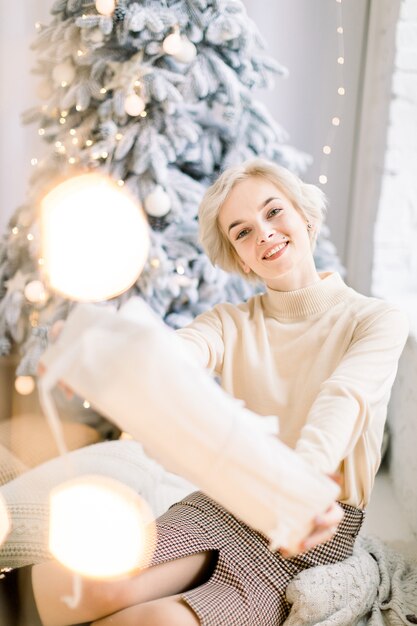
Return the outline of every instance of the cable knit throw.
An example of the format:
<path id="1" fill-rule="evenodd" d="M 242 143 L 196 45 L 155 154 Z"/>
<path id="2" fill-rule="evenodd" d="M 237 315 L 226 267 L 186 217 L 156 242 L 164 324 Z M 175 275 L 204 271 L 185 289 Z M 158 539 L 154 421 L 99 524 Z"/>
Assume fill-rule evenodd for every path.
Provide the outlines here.
<path id="1" fill-rule="evenodd" d="M 417 562 L 411 562 L 376 538 L 363 536 L 358 539 L 353 556 L 338 564 L 313 568 L 302 572 L 288 585 L 287 598 L 292 608 L 284 626 L 402 626 L 417 623 Z M 18 567 L 42 561 L 50 557 L 47 546 L 49 508 L 48 499 L 50 490 L 65 479 L 67 467 L 61 458 L 53 459 L 29 471 L 3 447 L 0 451 L 0 494 L 7 502 L 12 520 L 12 530 L 7 540 L 0 548 L 0 567 Z M 141 445 L 131 439 L 96 444 L 70 453 L 72 476 L 92 473 L 105 475 L 120 480 L 140 493 L 149 503 L 155 515 L 161 514 L 173 503 L 193 490 L 193 486 L 181 478 L 168 472 L 145 454 Z"/>
<path id="2" fill-rule="evenodd" d="M 287 599 L 293 605 L 290 614 L 284 626 L 353 626 L 357 624 L 372 626 L 400 626 L 417 623 L 417 562 L 409 561 L 397 552 L 389 548 L 376 537 L 359 536 L 353 556 L 340 563 L 333 565 L 316 567 L 302 572 L 287 587 Z"/>

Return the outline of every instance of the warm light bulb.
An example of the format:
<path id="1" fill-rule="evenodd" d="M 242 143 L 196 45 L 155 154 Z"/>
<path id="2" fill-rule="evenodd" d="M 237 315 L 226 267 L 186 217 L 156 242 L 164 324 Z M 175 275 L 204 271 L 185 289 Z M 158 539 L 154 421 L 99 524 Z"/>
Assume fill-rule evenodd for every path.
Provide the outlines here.
<path id="1" fill-rule="evenodd" d="M 111 478 L 96 475 L 77 478 L 60 485 L 51 492 L 50 503 L 49 548 L 56 559 L 71 570 L 87 577 L 100 578 L 118 577 L 136 569 L 146 567 L 151 557 L 155 539 L 155 532 L 150 509 L 134 490 Z"/>
<path id="2" fill-rule="evenodd" d="M 323 153 L 327 155 L 331 153 L 331 147 L 329 145 L 325 145 L 323 148 Z"/>
<path id="3" fill-rule="evenodd" d="M 337 60 L 338 64 L 340 64 L 340 65 L 344 64 L 344 57 L 340 56 Z"/>
<path id="4" fill-rule="evenodd" d="M 339 34 L 343 34 L 344 30 L 343 32 L 343 27 L 339 26 L 337 29 L 337 33 Z"/>
<path id="5" fill-rule="evenodd" d="M 343 87 L 339 87 L 338 90 L 338 94 L 341 95 L 345 95 L 345 89 Z"/>
<path id="6" fill-rule="evenodd" d="M 34 391 L 35 387 L 35 382 L 32 376 L 18 376 L 15 381 L 15 388 L 17 392 L 21 395 L 30 395 Z"/>
<path id="7" fill-rule="evenodd" d="M 142 269 L 147 257 L 149 246 L 149 227 L 140 206 L 135 199 L 110 178 L 98 173 L 89 173 L 70 178 L 50 191 L 41 202 L 42 255 L 44 259 L 45 279 L 52 289 L 71 299 L 86 301 L 99 301 L 118 295 L 133 285 Z"/>
<path id="8" fill-rule="evenodd" d="M 336 116 L 332 118 L 332 125 L 337 126 L 341 125 L 340 124 L 340 118 Z"/>
<path id="9" fill-rule="evenodd" d="M 326 184 L 328 179 L 326 175 L 320 175 L 319 178 L 319 182 L 322 184 Z"/>
<path id="10" fill-rule="evenodd" d="M 96 0 L 95 4 L 96 8 L 97 11 L 102 15 L 108 16 L 112 15 L 115 9 L 115 0 Z"/>
<path id="11" fill-rule="evenodd" d="M 6 539 L 11 529 L 11 524 L 7 506 L 4 499 L 0 494 L 0 546 Z"/>

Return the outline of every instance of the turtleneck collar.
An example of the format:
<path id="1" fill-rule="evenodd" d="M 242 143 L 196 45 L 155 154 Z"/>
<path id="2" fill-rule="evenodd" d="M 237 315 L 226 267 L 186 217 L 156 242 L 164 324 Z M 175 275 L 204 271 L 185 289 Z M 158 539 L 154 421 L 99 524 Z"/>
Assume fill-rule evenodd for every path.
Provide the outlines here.
<path id="1" fill-rule="evenodd" d="M 289 319 L 292 318 L 296 319 L 305 318 L 323 312 L 327 310 L 342 300 L 346 295 L 349 289 L 343 281 L 338 273 L 327 272 L 329 273 L 319 273 L 321 280 L 309 286 L 293 291 L 286 292 L 278 291 L 268 288 L 266 292 L 262 297 L 264 307 L 269 316 Z"/>

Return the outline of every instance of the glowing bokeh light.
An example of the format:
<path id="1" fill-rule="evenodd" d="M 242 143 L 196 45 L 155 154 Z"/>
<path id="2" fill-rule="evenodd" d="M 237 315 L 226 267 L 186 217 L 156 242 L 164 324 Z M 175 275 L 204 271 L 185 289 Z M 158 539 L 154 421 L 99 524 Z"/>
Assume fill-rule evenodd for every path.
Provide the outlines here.
<path id="1" fill-rule="evenodd" d="M 98 173 L 88 173 L 71 178 L 53 188 L 41 201 L 41 223 L 43 270 L 49 287 L 66 297 L 81 301 L 101 301 L 118 295 L 130 287 L 137 279 L 146 261 L 149 248 L 149 227 L 143 212 L 135 199 L 110 178 Z"/>
<path id="2" fill-rule="evenodd" d="M 71 570 L 84 576 L 101 579 L 118 577 L 138 568 L 142 568 L 149 564 L 155 540 L 155 527 L 152 521 L 153 517 L 148 506 L 134 490 L 119 482 L 106 476 L 93 475 L 74 479 L 61 484 L 50 493 L 50 514 L 49 547 L 51 552 L 56 559 Z"/>

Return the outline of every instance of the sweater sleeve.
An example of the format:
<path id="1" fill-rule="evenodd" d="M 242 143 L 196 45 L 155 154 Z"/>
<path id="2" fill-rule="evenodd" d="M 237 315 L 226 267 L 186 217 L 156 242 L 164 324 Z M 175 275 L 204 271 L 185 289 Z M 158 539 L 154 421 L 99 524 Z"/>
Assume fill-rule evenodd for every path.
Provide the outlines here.
<path id="1" fill-rule="evenodd" d="M 340 363 L 331 376 L 321 384 L 319 393 L 311 408 L 295 448 L 297 453 L 317 469 L 325 473 L 331 473 L 337 470 L 340 464 L 352 451 L 361 435 L 372 425 L 372 421 L 377 413 L 386 416 L 386 409 L 397 370 L 399 358 L 408 335 L 408 321 L 405 315 L 397 310 L 391 308 L 373 317 L 371 321 L 367 319 L 358 324 L 351 343 Z"/>
<path id="2" fill-rule="evenodd" d="M 187 350 L 196 360 L 201 366 L 219 375 L 221 374 L 224 352 L 223 329 L 220 315 L 216 307 L 212 310 L 199 315 L 192 323 L 185 327 L 176 331 Z"/>

